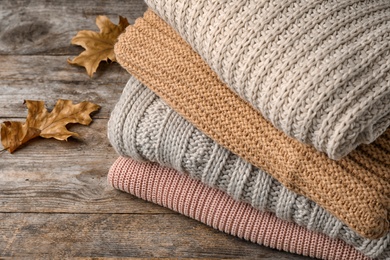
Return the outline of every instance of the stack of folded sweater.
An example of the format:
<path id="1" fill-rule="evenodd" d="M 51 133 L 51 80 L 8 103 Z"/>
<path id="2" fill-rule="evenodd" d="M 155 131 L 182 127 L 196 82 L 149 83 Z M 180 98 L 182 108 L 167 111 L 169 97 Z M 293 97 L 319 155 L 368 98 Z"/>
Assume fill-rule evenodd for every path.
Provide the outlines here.
<path id="1" fill-rule="evenodd" d="M 112 186 L 186 215 L 220 230 L 253 242 L 294 253 L 325 259 L 390 259 L 389 211 L 390 205 L 390 16 L 390 0 L 368 0 L 297 0 L 199 1 L 145 0 L 150 9 L 121 35 L 115 47 L 117 61 L 132 74 L 111 116 L 107 130 L 111 143 L 121 156 L 110 169 L 108 180 Z"/>

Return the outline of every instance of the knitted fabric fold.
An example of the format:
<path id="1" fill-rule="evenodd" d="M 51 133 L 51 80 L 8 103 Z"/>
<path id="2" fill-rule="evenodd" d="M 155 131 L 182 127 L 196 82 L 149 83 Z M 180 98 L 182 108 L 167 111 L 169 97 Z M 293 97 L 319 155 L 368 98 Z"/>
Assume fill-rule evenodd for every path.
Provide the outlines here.
<path id="1" fill-rule="evenodd" d="M 261 212 L 255 209 L 248 204 L 236 201 L 221 191 L 209 187 L 185 175 L 179 173 L 174 170 L 150 163 L 140 163 L 120 156 L 111 167 L 108 176 L 108 183 L 115 188 L 132 194 L 140 198 L 168 208 L 199 221 L 219 230 L 246 240 L 280 250 L 321 259 L 338 260 L 368 260 L 368 258 L 340 240 L 330 238 L 322 234 L 310 231 L 295 224 L 277 218 L 274 214 Z"/>
<path id="2" fill-rule="evenodd" d="M 330 237 L 342 239 L 366 255 L 373 258 L 379 257 L 385 259 L 390 256 L 390 233 L 379 239 L 365 239 L 352 230 L 317 204 L 304 197 L 289 190 L 279 182 L 263 171 L 257 168 L 213 141 L 178 114 L 149 89 L 132 77 L 128 82 L 122 94 L 111 115 L 108 125 L 108 131 L 110 142 L 119 154 L 126 157 L 131 157 L 139 161 L 152 161 L 175 169 L 180 172 L 185 173 L 209 186 L 217 188 L 236 200 L 245 202 L 262 211 L 269 211 L 275 213 L 277 217 L 295 223 L 310 230 L 324 233 Z"/>
<path id="3" fill-rule="evenodd" d="M 328 154 L 330 158 L 339 159 L 346 155 L 362 143 L 371 143 L 390 126 L 390 1 L 386 0 L 280 0 L 218 1 L 200 0 L 186 1 L 164 0 L 146 0 L 147 4 L 162 18 L 176 30 L 210 66 L 228 86 L 257 110 L 275 126 L 287 134 Z"/>
<path id="4" fill-rule="evenodd" d="M 358 233 L 367 238 L 379 238 L 388 234 L 389 229 L 390 185 L 390 130 L 386 132 L 371 145 L 362 145 L 346 157 L 338 161 L 331 160 L 324 154 L 287 136 L 273 126 L 258 112 L 229 89 L 190 46 L 153 12 L 147 11 L 144 17 L 137 20 L 134 26 L 129 26 L 121 36 L 115 47 L 116 57 L 120 64 L 162 98 L 181 115 L 218 143 L 257 167 L 267 172 L 288 188 L 311 199 L 330 212 Z M 135 135 L 138 124 L 129 121 L 124 130 L 123 122 L 118 122 L 118 132 L 112 135 L 117 150 L 123 154 L 123 146 L 141 147 L 133 146 L 137 136 Z M 171 156 L 173 167 L 182 172 L 183 155 L 188 143 L 176 138 L 173 143 L 172 154 L 157 150 L 159 155 L 164 157 L 156 159 L 163 162 Z M 220 166 L 224 164 L 224 156 L 220 157 L 222 148 L 207 151 L 221 163 L 208 165 L 218 171 Z M 127 120 L 128 113 L 116 109 L 113 121 Z M 132 111 L 137 114 L 136 121 L 143 117 L 142 111 L 146 110 L 146 104 L 141 111 Z M 183 131 L 183 125 L 172 126 L 173 133 Z M 234 186 L 236 197 L 244 191 L 239 186 Z M 128 108 L 139 102 L 130 99 L 125 106 Z M 165 119 L 164 123 L 155 134 L 159 133 L 170 120 Z M 148 141 L 155 142 L 154 137 L 150 135 Z"/>

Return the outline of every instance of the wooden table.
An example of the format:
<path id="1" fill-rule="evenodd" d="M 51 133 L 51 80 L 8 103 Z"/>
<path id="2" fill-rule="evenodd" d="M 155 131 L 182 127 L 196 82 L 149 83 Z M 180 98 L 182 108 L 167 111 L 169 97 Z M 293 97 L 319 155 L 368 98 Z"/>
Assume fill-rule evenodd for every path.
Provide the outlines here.
<path id="1" fill-rule="evenodd" d="M 71 39 L 80 29 L 96 30 L 95 17 L 104 13 L 116 23 L 119 15 L 126 16 L 131 23 L 145 11 L 146 7 L 141 0 L 97 0 L 72 1 L 36 0 L 0 0 L 0 122 L 7 120 L 25 121 L 27 110 L 23 104 L 23 99 L 44 100 L 51 109 L 57 99 L 68 99 L 78 102 L 86 100 L 99 104 L 103 108 L 94 116 L 94 121 L 89 127 L 74 125 L 70 129 L 81 134 L 81 138 L 62 142 L 51 139 L 35 139 L 11 155 L 7 152 L 0 153 L 0 257 L 48 258 L 79 257 L 123 257 L 146 258 L 154 257 L 207 258 L 305 259 L 309 258 L 281 252 L 247 242 L 220 232 L 198 222 L 156 205 L 143 201 L 132 196 L 115 190 L 107 185 L 106 176 L 109 168 L 117 157 L 106 136 L 106 127 L 110 112 L 117 101 L 129 76 L 118 64 L 102 64 L 91 80 L 83 68 L 69 65 L 66 60 L 78 55 L 83 49 L 69 44 Z"/>

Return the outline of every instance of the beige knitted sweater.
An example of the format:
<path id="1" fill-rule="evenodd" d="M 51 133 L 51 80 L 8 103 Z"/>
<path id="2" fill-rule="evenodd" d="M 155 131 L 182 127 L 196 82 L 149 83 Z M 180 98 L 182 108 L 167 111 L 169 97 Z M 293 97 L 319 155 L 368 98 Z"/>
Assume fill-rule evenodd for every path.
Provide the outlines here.
<path id="1" fill-rule="evenodd" d="M 330 158 L 339 159 L 355 149 L 359 144 L 372 142 L 390 126 L 390 0 L 274 0 L 224 1 L 196 0 L 183 1 L 169 0 L 146 0 L 147 4 L 182 36 L 232 90 L 249 103 L 277 128 L 300 141 L 328 154 Z"/>

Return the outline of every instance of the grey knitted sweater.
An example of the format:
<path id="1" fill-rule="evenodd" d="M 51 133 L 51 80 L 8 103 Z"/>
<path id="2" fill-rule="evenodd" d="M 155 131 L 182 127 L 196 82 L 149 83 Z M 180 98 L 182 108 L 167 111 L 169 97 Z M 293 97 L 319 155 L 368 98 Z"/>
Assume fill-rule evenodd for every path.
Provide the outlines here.
<path id="1" fill-rule="evenodd" d="M 380 239 L 372 240 L 363 238 L 351 230 L 339 220 L 310 200 L 290 191 L 269 175 L 248 163 L 219 145 L 198 130 L 175 112 L 151 91 L 132 77 L 126 86 L 120 99 L 112 113 L 108 126 L 109 139 L 116 150 L 120 155 L 130 157 L 140 161 L 149 161 L 156 162 L 186 173 L 208 185 L 222 190 L 237 200 L 244 201 L 261 210 L 274 212 L 280 218 L 294 222 L 311 230 L 322 232 L 331 237 L 342 239 L 369 257 L 384 259 L 390 256 L 390 234 Z"/>
<path id="2" fill-rule="evenodd" d="M 164 0 L 146 0 L 147 4 L 162 18 L 176 30 L 210 66 L 228 86 L 267 118 L 275 126 L 287 134 L 328 154 L 329 158 L 338 159 L 347 154 L 360 144 L 372 142 L 390 126 L 390 0 L 267 0 L 229 1 L 192 0 L 186 1 Z"/>

